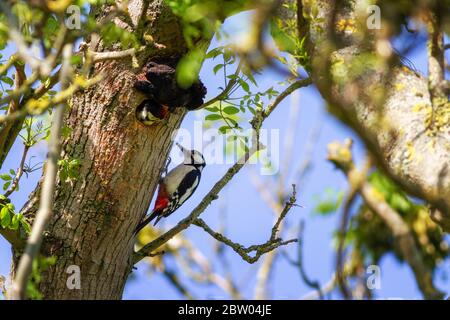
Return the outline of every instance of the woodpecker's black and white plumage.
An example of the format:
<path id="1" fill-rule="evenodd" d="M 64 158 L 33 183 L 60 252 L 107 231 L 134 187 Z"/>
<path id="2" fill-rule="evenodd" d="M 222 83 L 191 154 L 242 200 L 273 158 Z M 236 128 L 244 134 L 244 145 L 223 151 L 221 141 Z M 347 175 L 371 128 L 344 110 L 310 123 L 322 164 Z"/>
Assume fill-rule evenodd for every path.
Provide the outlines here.
<path id="1" fill-rule="evenodd" d="M 136 228 L 135 235 L 150 222 L 156 218 L 154 225 L 156 225 L 162 217 L 167 217 L 181 206 L 194 192 L 198 186 L 201 178 L 201 173 L 206 164 L 203 155 L 199 152 L 195 150 L 188 150 L 176 143 L 183 153 L 184 157 L 184 162 L 173 169 L 162 179 L 159 184 L 158 193 L 154 208 L 149 216 L 144 219 Z"/>

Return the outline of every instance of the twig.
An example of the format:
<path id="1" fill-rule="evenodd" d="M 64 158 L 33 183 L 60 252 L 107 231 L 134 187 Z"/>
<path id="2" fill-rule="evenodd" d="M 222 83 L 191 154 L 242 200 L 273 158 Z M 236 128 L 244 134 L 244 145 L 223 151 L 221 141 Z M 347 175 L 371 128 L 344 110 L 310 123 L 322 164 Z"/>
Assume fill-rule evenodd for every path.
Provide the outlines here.
<path id="1" fill-rule="evenodd" d="M 285 89 L 282 93 L 280 93 L 272 103 L 264 110 L 263 114 L 263 118 L 267 118 L 274 110 L 278 105 L 282 101 L 293 92 L 298 89 L 301 88 L 309 86 L 312 82 L 312 78 L 308 77 L 309 78 L 298 80 L 289 85 L 289 87 Z"/>
<path id="2" fill-rule="evenodd" d="M 308 277 L 304 268 L 303 257 L 303 238 L 304 222 L 303 219 L 300 223 L 298 240 L 298 244 L 297 261 L 292 260 L 286 252 L 283 252 L 284 257 L 286 258 L 289 263 L 297 268 L 304 283 L 308 286 L 316 290 L 318 297 L 322 300 L 324 299 L 324 295 L 319 282 L 315 280 L 312 280 Z"/>
<path id="3" fill-rule="evenodd" d="M 12 12 L 8 4 L 4 1 L 0 1 L 0 8 L 5 14 L 7 18 L 9 31 L 8 33 L 10 38 L 15 44 L 18 50 L 18 54 L 24 61 L 30 65 L 33 71 L 39 70 L 42 62 L 38 59 L 33 56 L 29 53 L 29 49 L 24 39 L 23 38 L 22 34 L 19 30 L 17 18 Z"/>
<path id="4" fill-rule="evenodd" d="M 39 78 L 39 74 L 35 72 L 30 75 L 22 85 L 14 90 L 8 95 L 0 99 L 0 105 L 2 105 L 18 98 L 23 94 L 27 93 L 31 90 L 32 86 Z M 4 116 L 2 115 L 0 118 L 0 124 L 8 120 L 8 118 L 13 118 L 9 120 L 13 120 L 14 118 L 13 114 L 11 114 Z"/>
<path id="5" fill-rule="evenodd" d="M 116 60 L 125 58 L 130 57 L 135 57 L 137 53 L 138 53 L 146 49 L 145 45 L 139 48 L 133 48 L 120 51 L 111 51 L 99 52 L 93 51 L 89 49 L 87 43 L 81 43 L 80 46 L 80 51 L 86 55 L 90 55 L 90 62 L 93 63 L 100 62 L 108 60 Z M 80 53 L 77 54 L 80 55 Z"/>
<path id="6" fill-rule="evenodd" d="M 33 224 L 31 234 L 28 240 L 24 253 L 20 259 L 16 276 L 13 283 L 12 290 L 12 299 L 24 299 L 26 294 L 26 287 L 31 271 L 33 261 L 38 255 L 43 238 L 45 228 L 52 214 L 54 191 L 58 168 L 58 159 L 60 155 L 60 141 L 65 109 L 63 103 L 54 111 L 53 120 L 48 148 L 49 149 L 47 159 L 39 209 Z M 61 85 L 63 90 L 68 87 L 71 71 L 70 59 L 72 50 L 72 44 L 65 44 L 63 51 L 63 63 L 61 73 Z"/>
<path id="7" fill-rule="evenodd" d="M 193 224 L 201 228 L 209 234 L 218 241 L 222 242 L 233 249 L 237 253 L 246 261 L 251 264 L 256 263 L 262 255 L 275 249 L 281 246 L 286 245 L 290 243 L 297 242 L 297 239 L 293 239 L 285 241 L 283 241 L 280 238 L 270 239 L 265 243 L 260 245 L 253 245 L 246 247 L 238 243 L 234 242 L 225 236 L 212 230 L 202 219 L 196 219 Z M 249 254 L 253 252 L 255 253 L 254 257 Z"/>
<path id="8" fill-rule="evenodd" d="M 17 57 L 16 55 L 12 55 L 5 64 L 0 66 L 0 75 L 1 75 L 9 70 L 9 68 L 17 61 Z"/>
<path id="9" fill-rule="evenodd" d="M 24 172 L 24 167 L 26 159 L 30 146 L 26 145 L 24 145 L 24 149 L 22 155 L 21 161 L 16 173 L 16 175 L 7 191 L 5 192 L 4 196 L 8 198 L 16 189 L 22 176 Z"/>
<path id="10" fill-rule="evenodd" d="M 293 242 L 297 242 L 297 239 L 293 239 L 285 241 L 277 237 L 279 226 L 290 210 L 295 205 L 296 195 L 295 185 L 293 185 L 293 192 L 291 197 L 280 214 L 276 222 L 271 231 L 271 235 L 268 241 L 260 245 L 253 245 L 246 247 L 238 243 L 234 242 L 225 236 L 212 230 L 202 219 L 198 218 L 195 220 L 193 224 L 201 228 L 217 240 L 232 248 L 237 253 L 246 261 L 251 264 L 256 262 L 262 255 L 279 247 Z M 249 254 L 255 252 L 254 257 Z"/>
<path id="11" fill-rule="evenodd" d="M 344 252 L 344 247 L 347 230 L 348 223 L 350 215 L 350 209 L 356 198 L 357 192 L 356 188 L 351 187 L 348 192 L 346 198 L 340 221 L 338 236 L 338 246 L 336 256 L 336 273 L 338 285 L 341 292 L 343 296 L 347 300 L 352 298 L 352 294 L 350 290 L 347 285 L 344 274 L 343 270 Z"/>
<path id="12" fill-rule="evenodd" d="M 229 295 L 233 300 L 240 300 L 242 297 L 237 287 L 231 278 L 225 278 L 214 272 L 212 268 L 213 267 L 210 262 L 211 260 L 207 258 L 185 238 L 182 238 L 180 247 L 174 249 L 174 256 L 178 259 L 181 266 L 187 275 L 195 281 L 201 283 L 214 284 Z M 185 248 L 187 252 L 187 256 L 186 259 L 183 255 L 179 254 L 181 248 Z M 196 269 L 199 269 L 199 272 L 195 272 Z M 194 262 L 195 266 L 190 265 Z"/>
<path id="13" fill-rule="evenodd" d="M 13 123 L 9 123 L 1 125 L 0 132 L 0 169 L 3 163 L 13 144 L 21 130 L 23 125 L 23 120 L 21 121 L 16 121 Z M 25 65 L 16 61 L 14 63 L 15 70 L 14 89 L 20 88 L 26 80 Z M 7 114 L 10 114 L 15 112 L 21 108 L 20 99 L 21 98 L 17 97 L 11 100 L 8 107 Z M 11 58 L 10 60 L 16 60 Z"/>
<path id="14" fill-rule="evenodd" d="M 190 300 L 194 300 L 194 298 L 190 292 L 188 290 L 181 282 L 179 278 L 177 277 L 176 273 L 169 270 L 168 270 L 165 265 L 162 273 L 174 287 L 186 298 Z"/>
<path id="15" fill-rule="evenodd" d="M 362 172 L 360 172 L 356 169 L 352 159 L 351 149 L 353 142 L 351 139 L 346 139 L 344 144 L 340 144 L 339 142 L 334 142 L 328 145 L 328 160 L 332 162 L 340 169 L 347 173 L 350 186 L 343 208 L 338 235 L 338 246 L 336 260 L 336 271 L 339 287 L 345 299 L 350 299 L 352 295 L 345 282 L 345 278 L 343 273 L 344 249 L 344 245 L 347 229 L 348 222 L 350 215 L 350 209 L 356 198 L 359 189 L 365 178 L 367 171 L 370 169 L 371 163 L 369 158 Z"/>
<path id="16" fill-rule="evenodd" d="M 213 98 L 206 102 L 201 106 L 198 108 L 201 109 L 207 107 L 219 101 L 221 101 L 227 98 L 229 93 L 233 88 L 237 82 L 237 77 L 241 71 L 242 67 L 242 62 L 240 62 L 234 74 L 234 76 L 227 84 L 224 90 L 223 91 Z"/>
<path id="17" fill-rule="evenodd" d="M 325 285 L 320 288 L 320 291 L 324 296 L 334 290 L 337 284 L 337 280 L 336 273 L 334 273 L 330 279 L 325 283 Z M 315 300 L 319 298 L 320 298 L 319 294 L 320 293 L 316 290 L 313 291 L 308 293 L 304 295 L 299 299 L 301 300 Z"/>

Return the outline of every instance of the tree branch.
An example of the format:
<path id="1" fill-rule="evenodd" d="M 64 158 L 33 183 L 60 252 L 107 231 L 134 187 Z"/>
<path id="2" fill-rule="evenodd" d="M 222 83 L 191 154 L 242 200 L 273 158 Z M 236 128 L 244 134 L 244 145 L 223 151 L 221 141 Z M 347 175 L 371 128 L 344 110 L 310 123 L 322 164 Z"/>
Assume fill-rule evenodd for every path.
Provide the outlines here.
<path id="1" fill-rule="evenodd" d="M 15 250 L 19 250 L 23 248 L 26 243 L 25 238 L 21 237 L 20 228 L 16 230 L 12 230 L 8 228 L 4 228 L 0 226 L 0 235 L 6 240 L 7 240 L 10 244 Z"/>
<path id="2" fill-rule="evenodd" d="M 283 252 L 284 256 L 291 265 L 295 266 L 298 270 L 303 281 L 306 285 L 316 290 L 318 297 L 322 300 L 324 299 L 324 295 L 320 285 L 319 281 L 315 280 L 311 280 L 306 273 L 304 266 L 303 260 L 303 238 L 304 222 L 303 219 L 300 223 L 298 234 L 298 241 L 297 260 L 295 261 L 288 256 L 287 252 Z"/>
<path id="3" fill-rule="evenodd" d="M 269 240 L 263 244 L 246 247 L 238 243 L 234 242 L 225 236 L 212 230 L 202 219 L 197 218 L 193 223 L 195 225 L 201 228 L 218 241 L 223 243 L 233 249 L 237 253 L 246 261 L 252 264 L 259 260 L 262 255 L 279 247 L 293 242 L 297 242 L 297 239 L 293 239 L 284 241 L 280 238 L 277 238 L 278 228 L 285 217 L 292 207 L 296 205 L 296 194 L 295 185 L 293 185 L 293 191 L 292 195 L 279 216 L 274 226 L 273 226 Z M 254 257 L 249 254 L 253 252 L 255 252 Z"/>
<path id="4" fill-rule="evenodd" d="M 444 38 L 444 34 L 441 29 L 441 25 L 438 14 L 430 10 L 428 13 L 428 20 L 427 24 L 428 34 L 428 74 L 429 78 L 428 81 L 431 99 L 434 109 L 440 106 L 443 102 L 447 101 L 447 96 L 443 89 L 445 78 L 445 59 Z"/>
<path id="5" fill-rule="evenodd" d="M 18 186 L 20 180 L 24 172 L 24 167 L 27 155 L 30 148 L 30 146 L 26 145 L 24 145 L 24 147 L 21 160 L 19 166 L 17 170 L 16 175 L 7 191 L 5 192 L 4 196 L 8 198 L 16 189 Z"/>
<path id="6" fill-rule="evenodd" d="M 410 266 L 414 274 L 417 283 L 421 291 L 426 299 L 442 299 L 444 294 L 434 286 L 431 273 L 424 263 L 419 249 L 416 243 L 409 227 L 404 221 L 399 213 L 394 210 L 384 199 L 380 199 L 379 195 L 368 182 L 364 180 L 361 183 L 355 184 L 356 189 L 361 195 L 365 202 L 373 212 L 379 215 L 391 232 L 405 259 Z M 358 174 L 352 158 L 351 145 L 335 143 L 329 153 L 328 159 L 336 164 L 339 169 L 343 171 L 350 180 L 352 176 Z"/>
<path id="7" fill-rule="evenodd" d="M 26 294 L 26 287 L 31 271 L 33 261 L 39 253 L 44 233 L 45 228 L 52 214 L 54 192 L 56 179 L 58 170 L 58 160 L 60 155 L 61 143 L 60 141 L 64 115 L 64 104 L 62 104 L 54 111 L 53 120 L 48 148 L 48 154 L 42 191 L 41 195 L 40 206 L 33 224 L 31 234 L 27 242 L 26 249 L 20 260 L 12 288 L 12 295 L 13 299 L 24 299 Z M 71 68 L 70 61 L 72 49 L 72 44 L 66 44 L 63 50 L 63 64 L 61 72 L 61 86 L 63 91 L 68 86 L 71 73 Z"/>
<path id="8" fill-rule="evenodd" d="M 305 12 L 312 10 L 312 6 L 318 9 L 317 19 L 308 20 L 311 38 L 307 47 L 311 62 L 311 74 L 321 94 L 327 101 L 335 116 L 354 129 L 363 140 L 373 156 L 389 177 L 410 194 L 423 199 L 440 211 L 438 224 L 448 232 L 450 231 L 450 161 L 447 142 L 449 137 L 449 123 L 445 120 L 448 107 L 442 109 L 442 116 L 439 124 L 430 129 L 429 120 L 431 99 L 427 79 L 399 63 L 389 46 L 388 39 L 382 38 L 386 33 L 375 31 L 368 32 L 361 38 L 361 30 L 342 32 L 336 32 L 338 20 L 346 19 L 352 21 L 357 19 L 358 7 L 368 5 L 362 0 L 357 0 L 341 6 L 334 6 L 335 2 L 319 0 L 310 3 L 303 2 Z M 379 54 L 377 47 L 381 42 L 389 48 L 383 55 Z M 426 159 L 418 156 L 420 150 L 428 150 Z M 365 62 L 371 56 L 376 63 Z"/>

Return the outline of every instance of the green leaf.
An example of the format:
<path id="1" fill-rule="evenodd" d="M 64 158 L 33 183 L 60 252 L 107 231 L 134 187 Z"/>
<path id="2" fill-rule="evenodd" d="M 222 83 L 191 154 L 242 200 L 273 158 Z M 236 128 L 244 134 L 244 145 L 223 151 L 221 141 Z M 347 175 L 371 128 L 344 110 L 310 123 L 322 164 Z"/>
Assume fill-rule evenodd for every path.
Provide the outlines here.
<path id="1" fill-rule="evenodd" d="M 239 109 L 233 106 L 227 106 L 229 107 L 225 107 L 223 110 L 224 113 L 231 115 L 239 113 Z"/>
<path id="2" fill-rule="evenodd" d="M 3 78 L 2 76 L 1 81 L 11 86 L 15 85 L 14 84 L 14 81 L 10 78 L 6 76 L 4 77 Z"/>
<path id="3" fill-rule="evenodd" d="M 343 199 L 343 193 L 339 191 L 336 191 L 332 189 L 326 189 L 324 193 L 325 199 L 319 199 L 314 210 L 317 213 L 321 215 L 329 215 L 337 211 L 341 204 Z"/>
<path id="4" fill-rule="evenodd" d="M 206 54 L 205 58 L 210 59 L 208 58 L 213 58 L 213 59 L 215 58 L 222 53 L 222 51 L 223 47 L 217 47 L 219 48 L 215 48 L 211 50 Z"/>
<path id="5" fill-rule="evenodd" d="M 210 114 L 206 116 L 205 119 L 205 120 L 212 121 L 219 120 L 223 118 L 220 115 L 216 114 Z"/>
<path id="6" fill-rule="evenodd" d="M 401 212 L 407 212 L 411 210 L 412 206 L 411 202 L 409 201 L 408 200 L 406 197 L 399 193 L 393 193 L 389 202 L 392 207 L 397 210 Z"/>
<path id="7" fill-rule="evenodd" d="M 3 207 L 0 212 L 0 225 L 4 228 L 8 228 L 11 222 L 11 213 L 7 206 L 3 206 Z"/>
<path id="8" fill-rule="evenodd" d="M 221 68 L 223 68 L 224 64 L 216 64 L 218 65 L 214 66 L 213 70 L 214 74 L 218 74 L 217 73 Z"/>
<path id="9" fill-rule="evenodd" d="M 10 180 L 9 182 L 6 182 L 3 186 L 3 190 L 6 191 L 9 187 L 11 184 Z"/>
<path id="10" fill-rule="evenodd" d="M 0 178 L 5 181 L 11 181 L 12 179 L 12 177 L 8 174 L 2 174 L 1 176 L 0 174 Z"/>
<path id="11" fill-rule="evenodd" d="M 295 39 L 290 35 L 281 27 L 282 23 L 280 19 L 276 18 L 270 20 L 270 32 L 273 39 L 275 43 L 281 52 L 282 51 L 287 52 L 291 54 L 295 54 L 296 50 L 296 46 Z"/>
<path id="12" fill-rule="evenodd" d="M 254 77 L 250 68 L 245 68 L 244 67 L 243 72 L 248 78 L 255 86 L 259 86 L 258 85 Z"/>
<path id="13" fill-rule="evenodd" d="M 213 112 L 218 112 L 219 110 L 219 108 L 215 107 L 205 107 L 207 108 L 203 108 L 206 110 L 215 113 Z"/>
<path id="14" fill-rule="evenodd" d="M 221 126 L 218 130 L 220 133 L 225 134 L 226 134 L 229 129 L 230 131 L 230 127 L 226 125 L 225 126 Z"/>
<path id="15" fill-rule="evenodd" d="M 19 215 L 15 214 L 17 215 L 13 215 L 10 226 L 8 227 L 12 230 L 16 230 L 18 229 L 20 220 Z"/>
<path id="16" fill-rule="evenodd" d="M 239 126 L 236 120 L 235 120 L 231 118 L 227 117 L 227 120 L 232 123 L 234 128 L 239 128 Z"/>
<path id="17" fill-rule="evenodd" d="M 176 76 L 179 86 L 185 89 L 191 87 L 194 82 L 198 79 L 198 75 L 204 58 L 204 52 L 198 48 L 195 48 L 187 53 L 179 62 L 177 66 L 176 72 Z"/>
<path id="18" fill-rule="evenodd" d="M 82 63 L 82 57 L 77 55 L 72 55 L 70 59 L 70 63 L 73 65 L 78 65 Z"/>
<path id="19" fill-rule="evenodd" d="M 250 92 L 250 88 L 248 83 L 241 79 L 239 81 L 240 86 L 241 84 L 242 89 L 248 93 Z"/>

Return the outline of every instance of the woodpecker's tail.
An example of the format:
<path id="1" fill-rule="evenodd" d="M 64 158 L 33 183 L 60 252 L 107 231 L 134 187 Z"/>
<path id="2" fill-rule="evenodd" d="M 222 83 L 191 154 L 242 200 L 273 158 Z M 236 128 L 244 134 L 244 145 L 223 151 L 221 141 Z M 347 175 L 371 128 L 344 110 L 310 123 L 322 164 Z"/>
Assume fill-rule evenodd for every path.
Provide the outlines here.
<path id="1" fill-rule="evenodd" d="M 134 232 L 134 235 L 137 235 L 140 230 L 141 230 L 149 223 L 154 219 L 156 218 L 154 225 L 156 225 L 156 223 L 163 217 L 160 215 L 161 211 L 159 210 L 155 210 L 141 222 L 139 223 Z"/>

